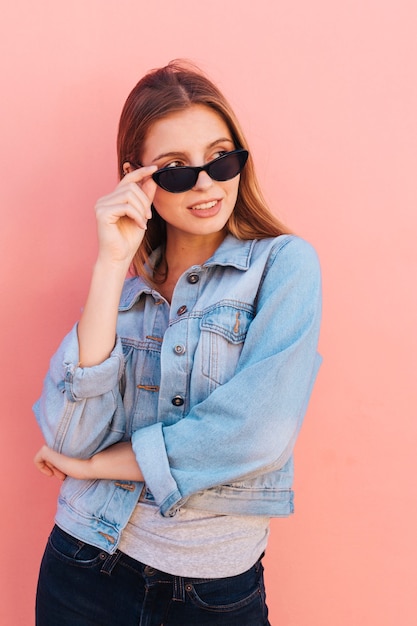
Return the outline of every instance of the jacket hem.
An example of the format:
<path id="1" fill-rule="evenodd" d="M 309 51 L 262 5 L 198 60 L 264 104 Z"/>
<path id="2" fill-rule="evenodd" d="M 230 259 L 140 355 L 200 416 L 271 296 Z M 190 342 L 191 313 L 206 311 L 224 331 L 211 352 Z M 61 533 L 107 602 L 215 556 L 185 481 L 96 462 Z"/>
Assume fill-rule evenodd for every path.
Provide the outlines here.
<path id="1" fill-rule="evenodd" d="M 121 536 L 121 528 L 102 519 L 99 519 L 91 515 L 82 514 L 70 508 L 64 503 L 61 502 L 56 514 L 55 519 L 56 524 L 63 530 L 77 539 L 103 550 L 112 555 L 117 549 Z"/>
<path id="2" fill-rule="evenodd" d="M 188 508 L 209 511 L 213 513 L 235 515 L 252 515 L 274 517 L 288 517 L 294 513 L 294 494 L 292 490 L 272 490 L 269 494 L 260 489 L 259 498 L 251 491 L 249 498 L 247 491 L 250 491 L 227 486 L 222 486 L 217 488 L 194 494 L 187 499 L 183 507 Z"/>

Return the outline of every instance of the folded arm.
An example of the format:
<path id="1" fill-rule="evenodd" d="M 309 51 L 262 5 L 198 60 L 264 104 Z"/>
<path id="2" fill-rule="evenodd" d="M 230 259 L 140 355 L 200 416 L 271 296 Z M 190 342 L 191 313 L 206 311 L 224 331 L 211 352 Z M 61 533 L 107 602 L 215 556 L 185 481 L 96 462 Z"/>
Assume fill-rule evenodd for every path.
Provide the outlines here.
<path id="1" fill-rule="evenodd" d="M 122 442 L 111 446 L 87 459 L 78 459 L 59 453 L 45 445 L 35 454 L 34 463 L 39 471 L 50 477 L 54 476 L 62 480 L 67 476 L 79 479 L 115 479 L 122 480 L 143 481 L 143 477 L 135 456 L 130 442 Z"/>

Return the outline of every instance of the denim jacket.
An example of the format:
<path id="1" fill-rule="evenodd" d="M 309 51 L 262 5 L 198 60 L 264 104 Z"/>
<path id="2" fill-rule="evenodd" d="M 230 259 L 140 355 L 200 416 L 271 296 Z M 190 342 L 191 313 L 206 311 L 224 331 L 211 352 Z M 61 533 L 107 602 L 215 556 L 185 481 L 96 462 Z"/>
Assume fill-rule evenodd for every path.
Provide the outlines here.
<path id="1" fill-rule="evenodd" d="M 317 352 L 321 305 L 320 269 L 315 252 L 307 242 L 290 234 L 265 240 L 239 241 L 229 234 L 207 263 L 189 268 L 180 278 L 174 290 L 171 305 L 139 276 L 126 280 L 120 303 L 116 344 L 109 358 L 97 366 L 80 368 L 76 327 L 67 335 L 51 362 L 41 398 L 33 407 L 48 446 L 68 455 L 86 458 L 116 442 L 130 439 L 146 484 L 130 481 L 65 479 L 59 497 L 56 521 L 66 532 L 113 553 L 141 493 L 155 502 L 163 516 L 172 516 L 182 506 L 224 514 L 286 516 L 293 512 L 293 447 L 303 419 L 321 358 Z"/>

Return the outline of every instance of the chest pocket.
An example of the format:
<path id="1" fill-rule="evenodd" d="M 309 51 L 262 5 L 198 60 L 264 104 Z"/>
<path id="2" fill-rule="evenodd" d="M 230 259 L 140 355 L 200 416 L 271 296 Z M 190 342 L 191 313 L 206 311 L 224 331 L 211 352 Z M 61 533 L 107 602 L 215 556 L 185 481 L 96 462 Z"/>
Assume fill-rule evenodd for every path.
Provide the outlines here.
<path id="1" fill-rule="evenodd" d="M 201 327 L 202 374 L 218 385 L 225 384 L 234 374 L 245 339 L 251 322 L 254 316 L 252 306 L 241 303 L 221 303 L 202 316 Z"/>
<path id="2" fill-rule="evenodd" d="M 161 344 L 157 341 L 150 339 L 143 341 L 131 340 L 122 337 L 122 344 L 125 361 L 124 372 L 119 385 L 125 412 L 126 432 L 130 435 L 134 430 L 154 423 L 157 418 L 158 396 L 160 380 L 160 358 Z"/>

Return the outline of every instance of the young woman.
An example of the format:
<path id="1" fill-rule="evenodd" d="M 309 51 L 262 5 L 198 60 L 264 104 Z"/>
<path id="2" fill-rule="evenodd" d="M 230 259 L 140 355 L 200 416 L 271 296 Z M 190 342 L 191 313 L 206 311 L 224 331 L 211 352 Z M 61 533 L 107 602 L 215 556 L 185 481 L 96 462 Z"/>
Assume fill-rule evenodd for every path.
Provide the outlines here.
<path id="1" fill-rule="evenodd" d="M 89 293 L 80 321 L 67 336 L 53 358 L 35 412 L 47 443 L 34 457 L 39 470 L 63 479 L 55 524 L 42 561 L 37 594 L 37 626 L 237 625 L 268 625 L 261 559 L 267 544 L 269 518 L 292 514 L 293 447 L 304 415 L 320 361 L 317 351 L 320 316 L 320 272 L 315 252 L 304 240 L 289 234 L 267 208 L 258 187 L 247 143 L 231 108 L 217 88 L 195 68 L 176 62 L 146 75 L 130 93 L 121 116 L 118 139 L 120 181 L 115 190 L 98 201 L 96 208 L 99 248 Z M 135 276 L 126 279 L 126 273 L 133 268 Z"/>

